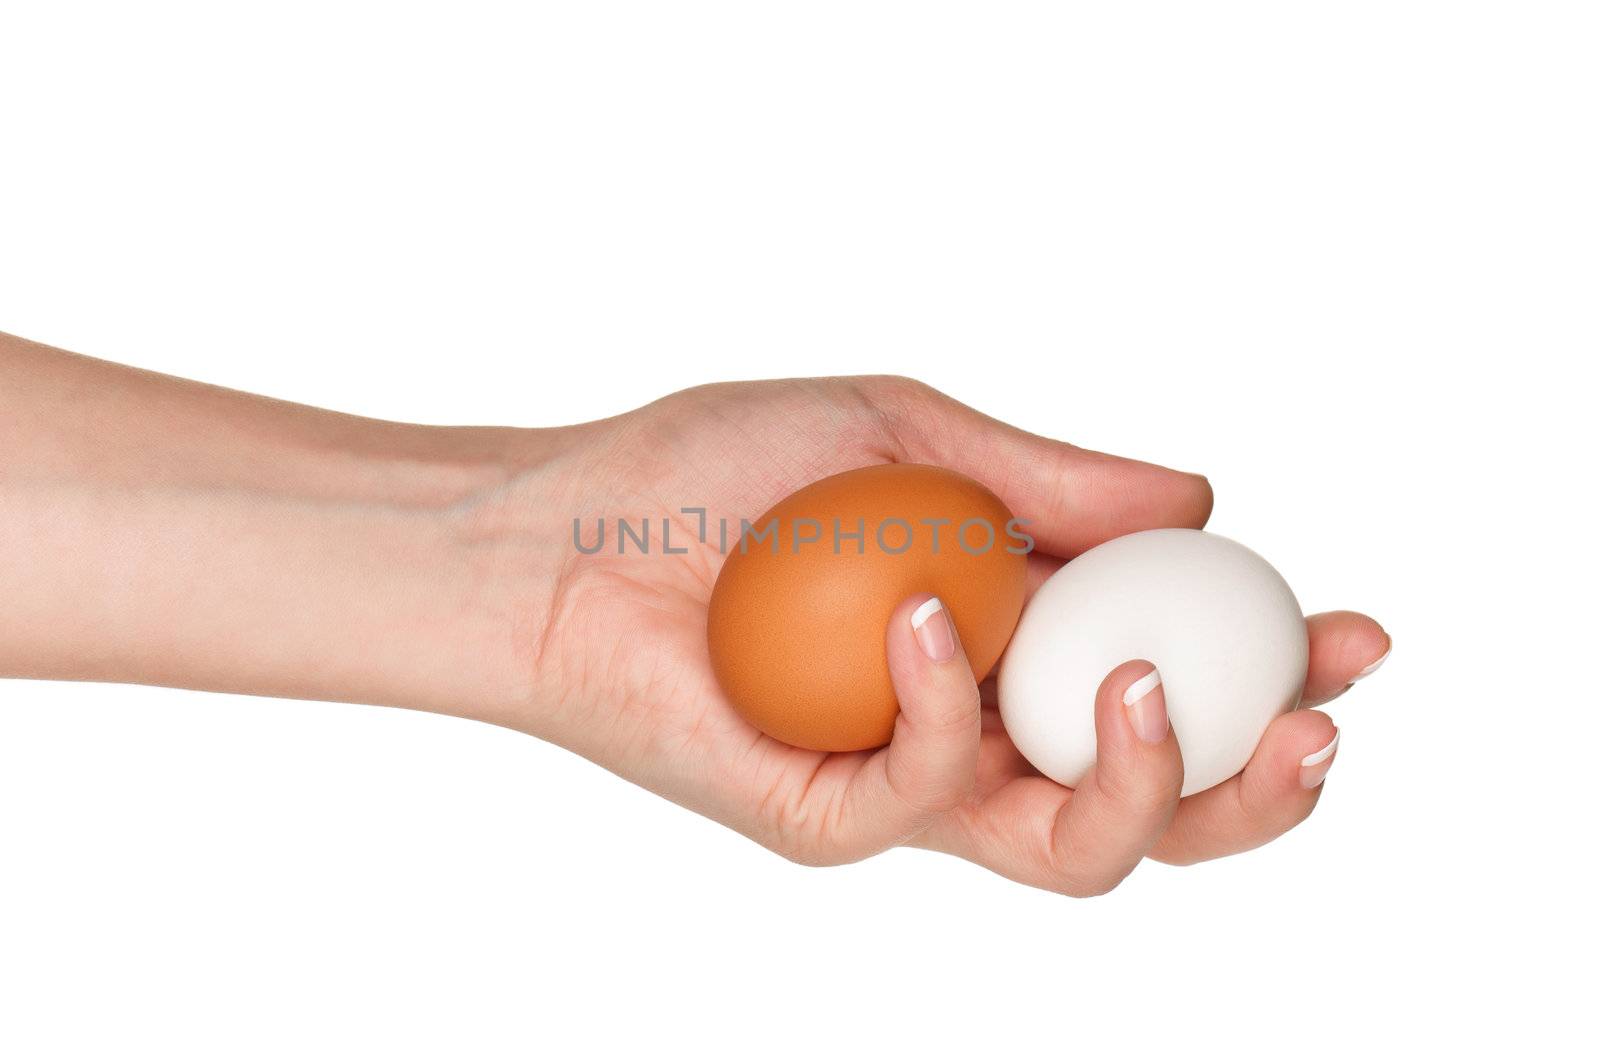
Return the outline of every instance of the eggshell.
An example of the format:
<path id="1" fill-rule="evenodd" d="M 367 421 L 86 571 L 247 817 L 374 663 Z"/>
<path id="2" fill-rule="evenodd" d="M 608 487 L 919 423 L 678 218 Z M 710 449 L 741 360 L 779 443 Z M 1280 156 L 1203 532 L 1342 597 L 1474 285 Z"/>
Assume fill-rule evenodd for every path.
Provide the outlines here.
<path id="1" fill-rule="evenodd" d="M 1094 701 L 1098 687 L 1112 668 L 1131 659 L 1149 659 L 1161 673 L 1170 722 L 1182 751 L 1185 769 L 1183 795 L 1196 793 L 1229 778 L 1244 767 L 1272 718 L 1297 706 L 1308 664 L 1307 632 L 1299 605 L 1285 581 L 1265 560 L 1238 543 L 1218 535 L 1190 529 L 1160 529 L 1127 535 L 1089 550 L 1052 575 L 1031 598 L 1002 663 L 998 694 L 1004 726 L 1021 753 L 1043 774 L 1066 786 L 1078 786 L 1095 759 Z"/>
<path id="2" fill-rule="evenodd" d="M 708 630 L 711 664 L 723 691 L 749 723 L 786 743 L 815 750 L 842 751 L 873 748 L 889 742 L 898 710 L 887 664 L 886 635 L 890 615 L 900 602 L 921 591 L 938 596 L 945 604 L 975 671 L 982 677 L 995 665 L 1019 617 L 1024 596 L 1027 541 L 1007 529 L 1014 517 L 992 492 L 969 478 L 941 468 L 915 464 L 888 464 L 853 470 L 818 481 L 783 499 L 750 526 L 758 533 L 777 521 L 775 537 L 731 544 L 709 602 Z"/>

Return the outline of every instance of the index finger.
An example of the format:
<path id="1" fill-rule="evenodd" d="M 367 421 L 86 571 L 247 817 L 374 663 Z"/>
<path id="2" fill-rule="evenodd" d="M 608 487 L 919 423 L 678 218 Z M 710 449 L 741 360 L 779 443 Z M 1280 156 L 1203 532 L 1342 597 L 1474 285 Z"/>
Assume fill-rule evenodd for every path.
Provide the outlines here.
<path id="1" fill-rule="evenodd" d="M 1068 558 L 1110 539 L 1139 530 L 1164 527 L 1203 527 L 1211 512 L 1214 494 L 1203 476 L 1086 449 L 1019 429 L 986 415 L 916 381 L 892 379 L 875 382 L 868 392 L 874 404 L 886 417 L 906 460 L 935 464 L 963 473 L 988 485 L 1017 516 L 1030 522 L 1022 527 L 1045 553 Z"/>

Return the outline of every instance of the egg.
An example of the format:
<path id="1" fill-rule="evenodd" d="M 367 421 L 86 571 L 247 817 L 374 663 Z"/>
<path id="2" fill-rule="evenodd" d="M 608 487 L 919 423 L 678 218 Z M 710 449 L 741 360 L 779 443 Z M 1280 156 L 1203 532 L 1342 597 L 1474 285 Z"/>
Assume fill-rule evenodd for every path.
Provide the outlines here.
<path id="1" fill-rule="evenodd" d="M 889 742 L 899 709 L 887 662 L 887 626 L 896 605 L 916 593 L 929 593 L 943 600 L 974 671 L 982 677 L 996 664 L 1017 622 L 1025 595 L 1026 555 L 1033 542 L 1005 506 L 991 491 L 968 477 L 934 466 L 898 463 L 856 469 L 818 481 L 786 497 L 756 520 L 742 522 L 737 543 L 731 543 L 710 598 L 707 626 L 711 665 L 721 688 L 742 716 L 761 731 L 792 745 L 825 752 L 870 749 Z"/>
<path id="2" fill-rule="evenodd" d="M 1242 770 L 1272 719 L 1298 705 L 1308 663 L 1307 633 L 1300 607 L 1285 580 L 1261 557 L 1229 538 L 1193 529 L 1159 529 L 1122 536 L 1087 551 L 1053 574 L 1030 599 L 1001 666 L 997 692 L 1004 727 L 1022 755 L 1042 773 L 1064 786 L 1077 787 L 1095 760 L 1094 704 L 1098 687 L 1114 667 L 1133 658 L 1153 662 L 1161 675 L 1170 723 L 1183 755 L 1185 796 L 1205 790 Z"/>

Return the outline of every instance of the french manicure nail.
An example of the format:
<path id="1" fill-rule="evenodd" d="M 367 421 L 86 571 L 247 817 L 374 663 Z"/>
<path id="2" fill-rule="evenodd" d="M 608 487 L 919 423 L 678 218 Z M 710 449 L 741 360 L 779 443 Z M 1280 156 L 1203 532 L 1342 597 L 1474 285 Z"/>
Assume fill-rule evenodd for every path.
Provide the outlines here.
<path id="1" fill-rule="evenodd" d="M 1330 769 L 1339 744 L 1340 734 L 1336 727 L 1334 737 L 1325 747 L 1301 760 L 1300 781 L 1304 789 L 1314 789 L 1323 782 Z"/>
<path id="2" fill-rule="evenodd" d="M 1375 672 L 1383 665 L 1390 655 L 1392 651 L 1392 640 L 1390 646 L 1382 656 L 1358 672 L 1352 681 L 1354 682 L 1371 675 Z"/>
<path id="3" fill-rule="evenodd" d="M 1148 744 L 1159 744 L 1165 739 L 1169 725 L 1159 671 L 1154 669 L 1133 683 L 1124 692 L 1123 701 L 1128 712 L 1131 725 L 1140 739 Z"/>
<path id="4" fill-rule="evenodd" d="M 948 660 L 955 652 L 955 640 L 949 616 L 939 598 L 935 597 L 925 602 L 914 611 L 911 617 L 911 625 L 920 648 L 929 659 L 938 662 Z"/>

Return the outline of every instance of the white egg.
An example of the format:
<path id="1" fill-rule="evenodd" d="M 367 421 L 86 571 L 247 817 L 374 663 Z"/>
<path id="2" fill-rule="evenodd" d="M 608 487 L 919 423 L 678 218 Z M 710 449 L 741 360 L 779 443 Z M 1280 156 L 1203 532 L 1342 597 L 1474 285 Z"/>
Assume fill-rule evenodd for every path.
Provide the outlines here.
<path id="1" fill-rule="evenodd" d="M 1100 684 L 1114 667 L 1133 658 L 1152 661 L 1161 674 L 1169 717 L 1184 758 L 1184 796 L 1212 787 L 1242 770 L 1272 718 L 1298 705 L 1308 663 L 1307 633 L 1299 604 L 1283 579 L 1263 558 L 1231 539 L 1192 529 L 1161 529 L 1130 534 L 1086 551 L 1049 578 L 1028 603 L 1002 662 L 999 683 L 1000 709 L 1007 731 L 1022 754 L 1045 775 L 1066 786 L 1077 786 L 1095 759 L 1094 701 Z"/>

